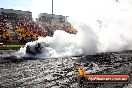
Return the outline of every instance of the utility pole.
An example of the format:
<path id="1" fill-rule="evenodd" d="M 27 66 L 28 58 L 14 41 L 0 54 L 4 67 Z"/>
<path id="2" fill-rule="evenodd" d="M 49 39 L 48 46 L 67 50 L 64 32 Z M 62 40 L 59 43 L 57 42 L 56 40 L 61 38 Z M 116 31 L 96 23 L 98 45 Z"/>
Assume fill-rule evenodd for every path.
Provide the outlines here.
<path id="1" fill-rule="evenodd" d="M 53 0 L 52 1 L 52 15 L 53 13 Z"/>

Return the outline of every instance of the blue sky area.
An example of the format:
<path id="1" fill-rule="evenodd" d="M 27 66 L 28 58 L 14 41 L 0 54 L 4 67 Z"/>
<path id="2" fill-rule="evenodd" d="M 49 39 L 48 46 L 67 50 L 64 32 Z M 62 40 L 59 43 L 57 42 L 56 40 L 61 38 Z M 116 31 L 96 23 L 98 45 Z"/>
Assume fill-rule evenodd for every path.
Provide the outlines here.
<path id="1" fill-rule="evenodd" d="M 0 0 L 0 8 L 11 9 L 25 9 L 27 6 L 27 8 L 30 7 L 30 2 L 31 4 L 32 0 Z"/>

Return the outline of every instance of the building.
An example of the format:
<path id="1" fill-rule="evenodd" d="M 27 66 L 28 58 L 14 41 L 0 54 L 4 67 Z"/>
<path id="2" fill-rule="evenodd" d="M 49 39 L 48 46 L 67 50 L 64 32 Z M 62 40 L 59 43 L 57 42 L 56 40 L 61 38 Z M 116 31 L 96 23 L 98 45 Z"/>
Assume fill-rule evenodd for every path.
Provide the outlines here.
<path id="1" fill-rule="evenodd" d="M 37 19 L 42 20 L 44 21 L 42 22 L 48 22 L 50 24 L 61 23 L 65 23 L 66 21 L 67 16 L 66 18 L 66 16 L 58 15 L 50 14 L 44 13 L 40 13 L 38 17 L 40 17 Z"/>
<path id="2" fill-rule="evenodd" d="M 32 12 L 28 11 L 17 10 L 9 9 L 0 8 L 0 15 L 19 15 L 23 16 L 21 15 L 26 16 L 32 16 Z"/>

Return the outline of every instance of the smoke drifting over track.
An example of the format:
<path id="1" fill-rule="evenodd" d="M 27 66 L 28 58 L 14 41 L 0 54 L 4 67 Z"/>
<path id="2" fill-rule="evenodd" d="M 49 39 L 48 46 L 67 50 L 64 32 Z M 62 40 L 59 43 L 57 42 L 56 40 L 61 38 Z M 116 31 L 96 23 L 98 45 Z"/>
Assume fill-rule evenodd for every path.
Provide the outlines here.
<path id="1" fill-rule="evenodd" d="M 44 46 L 42 54 L 36 55 L 36 57 L 42 57 L 40 58 L 44 57 L 46 58 L 61 57 L 72 56 L 76 56 L 84 54 L 95 54 L 97 50 L 96 45 L 96 36 L 92 36 L 94 35 L 92 31 L 87 30 L 92 33 L 89 34 L 91 35 L 87 35 L 87 32 L 86 31 L 82 32 L 78 32 L 75 36 L 75 34 L 70 34 L 63 31 L 57 31 L 55 32 L 53 37 L 47 37 L 43 38 L 41 37 L 36 41 L 27 43 L 27 45 L 29 45 L 33 47 L 35 47 L 32 45 L 35 45 L 37 41 L 38 42 L 46 42 L 49 46 L 50 47 L 46 47 Z M 17 55 L 22 56 L 24 55 L 27 56 L 27 54 L 25 54 L 26 46 L 25 47 L 20 49 L 20 50 L 17 54 Z"/>
<path id="2" fill-rule="evenodd" d="M 131 36 L 132 30 L 132 20 L 131 22 L 132 16 L 132 7 L 130 1 L 131 0 L 125 0 L 127 1 L 120 0 L 120 2 L 116 2 L 108 0 L 102 0 L 97 4 L 90 2 L 95 6 L 93 10 L 94 11 L 89 10 L 89 14 L 81 14 L 79 15 L 83 18 L 80 19 L 75 19 L 80 17 L 73 17 L 74 19 L 74 21 L 70 19 L 73 25 L 78 31 L 78 33 L 76 35 L 67 33 L 62 31 L 56 31 L 53 37 L 52 38 L 48 37 L 44 38 L 38 38 L 40 39 L 36 42 L 46 42 L 50 45 L 47 49 L 46 47 L 44 51 L 41 55 L 38 56 L 45 57 L 62 57 L 69 56 L 86 55 L 94 54 L 100 52 L 120 51 L 127 50 L 131 50 L 132 48 L 132 34 Z M 24 52 L 25 50 L 26 49 L 22 49 L 18 52 Z M 105 3 L 106 4 L 103 6 L 101 5 Z M 92 17 L 91 14 L 94 14 Z M 27 44 L 31 44 L 33 43 L 29 43 Z M 91 9 L 93 8 L 92 6 Z M 98 6 L 98 10 L 97 8 Z"/>

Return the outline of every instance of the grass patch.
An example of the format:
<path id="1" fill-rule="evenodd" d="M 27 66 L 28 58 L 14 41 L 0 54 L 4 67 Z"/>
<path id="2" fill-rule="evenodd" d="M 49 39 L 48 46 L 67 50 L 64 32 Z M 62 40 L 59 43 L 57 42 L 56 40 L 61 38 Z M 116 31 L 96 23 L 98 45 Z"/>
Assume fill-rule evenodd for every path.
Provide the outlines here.
<path id="1" fill-rule="evenodd" d="M 0 47 L 8 47 L 6 48 L 13 47 L 24 47 L 26 45 L 4 45 Z"/>
<path id="2" fill-rule="evenodd" d="M 0 46 L 0 50 L 19 50 L 20 48 L 26 46 L 24 45 L 2 45 L 4 46 Z"/>

